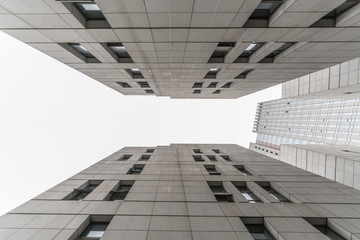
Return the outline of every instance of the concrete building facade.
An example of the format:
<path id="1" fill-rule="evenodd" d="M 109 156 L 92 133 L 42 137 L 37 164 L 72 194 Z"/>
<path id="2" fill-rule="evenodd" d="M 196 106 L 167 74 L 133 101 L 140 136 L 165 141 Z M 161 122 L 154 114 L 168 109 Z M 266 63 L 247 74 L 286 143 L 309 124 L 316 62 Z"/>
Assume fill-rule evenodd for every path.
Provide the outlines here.
<path id="1" fill-rule="evenodd" d="M 360 239 L 360 191 L 274 159 L 236 145 L 200 144 L 173 144 L 169 146 L 147 147 L 126 147 L 84 170 L 15 209 L 0 218 L 0 239 L 13 240 L 25 239 L 42 240 L 86 240 L 124 240 L 161 239 L 202 240 L 207 239 L 242 240 L 265 239 L 298 240 Z"/>
<path id="2" fill-rule="evenodd" d="M 237 98 L 352 59 L 360 56 L 360 23 L 359 18 L 360 6 L 356 0 L 181 0 L 62 0 L 0 0 L 0 30 L 20 40 L 67 65 L 126 95 L 146 95 L 169 96 L 173 98 Z"/>

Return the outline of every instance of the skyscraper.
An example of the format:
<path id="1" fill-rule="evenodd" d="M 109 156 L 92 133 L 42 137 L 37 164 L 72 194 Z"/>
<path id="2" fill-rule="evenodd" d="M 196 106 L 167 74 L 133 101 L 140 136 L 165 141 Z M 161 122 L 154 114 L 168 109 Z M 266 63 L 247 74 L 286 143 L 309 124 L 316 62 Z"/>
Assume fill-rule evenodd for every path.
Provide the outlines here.
<path id="1" fill-rule="evenodd" d="M 302 239 L 306 240 L 323 239 L 359 239 L 360 191 L 359 191 L 236 145 L 174 144 L 169 146 L 147 147 L 126 147 L 88 168 L 15 209 L 0 218 L 0 239 L 54 239 L 58 240 L 93 239 L 109 240 L 158 239 L 241 239 Z"/>

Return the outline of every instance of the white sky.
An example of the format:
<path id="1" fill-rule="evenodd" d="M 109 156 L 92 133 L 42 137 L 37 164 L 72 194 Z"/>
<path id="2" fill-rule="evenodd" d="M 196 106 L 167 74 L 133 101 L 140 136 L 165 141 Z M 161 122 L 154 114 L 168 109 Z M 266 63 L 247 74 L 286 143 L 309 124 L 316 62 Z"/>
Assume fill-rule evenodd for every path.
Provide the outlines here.
<path id="1" fill-rule="evenodd" d="M 165 97 L 143 96 L 124 96 L 119 93 L 5 34 L 0 31 L 0 180 L 1 186 L 0 215 L 5 213 L 125 146 L 145 146 L 168 145 L 172 143 L 234 143 L 248 148 L 249 141 L 255 141 L 255 134 L 251 133 L 257 102 L 280 98 L 281 87 L 279 85 L 236 100 L 175 100 Z"/>

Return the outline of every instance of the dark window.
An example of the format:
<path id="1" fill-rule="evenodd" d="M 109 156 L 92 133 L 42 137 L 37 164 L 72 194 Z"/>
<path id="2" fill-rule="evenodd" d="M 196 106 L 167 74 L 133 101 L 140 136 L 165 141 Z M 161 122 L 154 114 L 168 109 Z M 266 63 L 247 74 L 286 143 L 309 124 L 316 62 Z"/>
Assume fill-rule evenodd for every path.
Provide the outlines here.
<path id="1" fill-rule="evenodd" d="M 227 161 L 232 161 L 228 155 L 221 155 L 222 158 Z"/>
<path id="2" fill-rule="evenodd" d="M 215 79 L 217 75 L 217 74 L 220 70 L 216 68 L 210 68 L 209 72 L 208 72 L 204 78 L 208 78 L 212 79 L 210 78 Z"/>
<path id="3" fill-rule="evenodd" d="M 154 94 L 154 91 L 150 89 L 148 89 L 144 91 L 148 94 Z"/>
<path id="4" fill-rule="evenodd" d="M 202 88 L 203 82 L 195 82 L 193 86 L 193 88 Z"/>
<path id="5" fill-rule="evenodd" d="M 85 199 L 92 191 L 102 183 L 102 180 L 89 180 L 84 187 L 82 187 L 75 189 L 74 190 L 71 194 L 64 198 L 66 200 L 70 200 L 81 201 Z"/>
<path id="6" fill-rule="evenodd" d="M 147 149 L 146 152 L 148 153 L 152 153 L 156 150 L 154 149 Z"/>
<path id="7" fill-rule="evenodd" d="M 132 156 L 133 155 L 124 155 L 117 160 L 119 161 L 125 161 L 129 160 Z"/>
<path id="8" fill-rule="evenodd" d="M 234 78 L 237 79 L 246 79 L 246 77 L 248 74 L 249 73 L 253 71 L 255 69 L 249 69 L 247 70 L 246 70 L 241 73 Z"/>
<path id="9" fill-rule="evenodd" d="M 221 87 L 222 88 L 230 88 L 233 83 L 234 82 L 228 82 Z"/>
<path id="10" fill-rule="evenodd" d="M 193 94 L 200 94 L 201 92 L 201 90 L 195 90 L 194 89 Z"/>
<path id="11" fill-rule="evenodd" d="M 95 56 L 90 53 L 87 49 L 78 43 L 70 43 L 69 45 L 77 51 L 83 55 L 87 58 L 95 58 Z"/>
<path id="12" fill-rule="evenodd" d="M 151 155 L 142 155 L 140 159 L 138 160 L 141 161 L 148 161 Z"/>
<path id="13" fill-rule="evenodd" d="M 202 153 L 201 149 L 193 149 L 194 153 Z"/>
<path id="14" fill-rule="evenodd" d="M 74 55 L 83 61 L 87 63 L 101 63 L 95 56 L 88 51 L 85 47 L 78 43 L 58 43 L 60 46 L 67 50 Z"/>
<path id="15" fill-rule="evenodd" d="M 234 62 L 235 63 L 248 63 L 249 61 L 249 57 L 255 53 L 258 49 L 262 47 L 265 43 L 261 42 L 256 42 L 258 43 L 249 43 L 249 45 L 240 55 Z"/>
<path id="16" fill-rule="evenodd" d="M 245 223 L 248 221 L 242 219 L 247 229 L 253 238 L 255 240 L 275 240 L 275 239 L 268 231 L 265 227 L 263 223 L 263 219 L 262 218 L 261 223 L 257 224 L 249 224 Z M 248 222 L 254 222 L 255 220 L 256 219 L 252 219 Z"/>
<path id="17" fill-rule="evenodd" d="M 208 182 L 208 184 L 215 197 L 218 202 L 234 202 L 233 199 L 232 194 L 229 194 L 225 189 L 223 186 L 222 182 Z"/>
<path id="18" fill-rule="evenodd" d="M 124 44 L 117 42 L 119 43 L 111 43 L 101 44 L 117 62 L 122 63 L 133 63 L 133 61 L 125 48 L 126 47 L 122 45 Z"/>
<path id="19" fill-rule="evenodd" d="M 329 239 L 334 240 L 344 240 L 346 239 L 342 237 L 334 231 L 325 225 L 314 225 L 315 228 L 319 230 L 322 234 L 326 235 Z"/>
<path id="20" fill-rule="evenodd" d="M 207 155 L 208 159 L 211 161 L 217 161 L 216 157 L 213 155 Z"/>
<path id="21" fill-rule="evenodd" d="M 220 94 L 221 92 L 221 90 L 217 90 L 212 93 L 213 94 Z"/>
<path id="22" fill-rule="evenodd" d="M 273 63 L 274 58 L 281 53 L 295 44 L 294 42 L 286 42 L 280 47 L 269 54 L 266 57 L 259 61 L 259 63 Z"/>
<path id="23" fill-rule="evenodd" d="M 115 190 L 111 191 L 108 197 L 106 198 L 110 201 L 121 201 L 125 200 L 126 197 L 128 193 L 132 187 L 133 186 L 133 182 L 128 182 L 123 184 L 122 181 L 117 185 L 119 186 L 116 186 Z"/>
<path id="24" fill-rule="evenodd" d="M 140 87 L 143 88 L 150 88 L 150 84 L 149 86 L 148 82 L 137 82 Z"/>
<path id="25" fill-rule="evenodd" d="M 131 167 L 127 173 L 128 174 L 140 174 L 142 171 L 145 165 L 143 164 L 134 164 L 132 168 Z"/>
<path id="26" fill-rule="evenodd" d="M 208 171 L 209 175 L 221 175 L 221 173 L 217 171 L 216 167 L 214 166 L 216 165 L 204 165 L 205 169 Z"/>
<path id="27" fill-rule="evenodd" d="M 262 0 L 257 7 L 253 12 L 247 21 L 244 25 L 244 27 L 268 27 L 269 23 L 269 20 L 272 14 L 282 5 L 283 1 L 284 0 Z"/>
<path id="28" fill-rule="evenodd" d="M 218 149 L 212 149 L 212 151 L 219 154 L 220 152 L 220 150 Z"/>
<path id="29" fill-rule="evenodd" d="M 194 160 L 197 161 L 205 161 L 201 155 L 193 155 Z"/>
<path id="30" fill-rule="evenodd" d="M 74 3 L 74 5 L 80 12 L 85 18 L 87 20 L 105 20 L 105 16 L 102 13 L 100 9 L 96 3 L 92 3 L 89 2 L 85 3 Z"/>
<path id="31" fill-rule="evenodd" d="M 234 202 L 232 196 L 233 195 L 227 194 L 223 194 L 225 195 L 219 194 L 214 194 L 215 198 L 216 198 L 217 202 Z"/>
<path id="32" fill-rule="evenodd" d="M 241 172 L 244 176 L 248 176 L 253 175 L 245 169 L 243 165 L 234 165 L 235 168 Z"/>
<path id="33" fill-rule="evenodd" d="M 207 88 L 216 88 L 216 87 L 218 83 L 219 82 L 211 82 L 208 86 Z"/>
<path id="34" fill-rule="evenodd" d="M 128 83 L 124 82 L 117 82 L 117 85 L 118 83 L 121 87 L 126 88 L 132 88 Z"/>
<path id="35" fill-rule="evenodd" d="M 144 79 L 144 78 L 139 68 L 132 68 L 130 69 L 125 69 L 126 72 L 134 79 Z"/>
<path id="36" fill-rule="evenodd" d="M 224 59 L 226 55 L 235 45 L 235 43 L 233 42 L 222 42 L 220 43 L 219 43 L 212 55 L 208 62 L 209 63 L 224 63 Z"/>
<path id="37" fill-rule="evenodd" d="M 90 222 L 90 223 L 87 228 L 83 231 L 78 239 L 81 240 L 87 240 L 85 239 L 92 240 L 100 240 L 109 224 L 108 222 Z"/>
<path id="38" fill-rule="evenodd" d="M 261 203 L 262 201 L 254 194 L 247 188 L 245 183 L 243 183 L 240 185 L 236 183 L 235 186 L 241 193 L 244 197 L 249 203 Z"/>
<path id="39" fill-rule="evenodd" d="M 289 200 L 275 190 L 271 187 L 269 182 L 257 182 L 257 184 L 263 188 L 265 190 L 274 198 L 280 201 L 281 202 L 289 202 Z"/>

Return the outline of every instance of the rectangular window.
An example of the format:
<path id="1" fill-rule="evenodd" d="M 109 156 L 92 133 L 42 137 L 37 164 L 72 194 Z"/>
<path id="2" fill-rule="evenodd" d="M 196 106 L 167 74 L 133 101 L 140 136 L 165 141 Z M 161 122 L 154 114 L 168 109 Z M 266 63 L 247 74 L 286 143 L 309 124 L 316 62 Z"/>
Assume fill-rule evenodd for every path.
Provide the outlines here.
<path id="1" fill-rule="evenodd" d="M 148 89 L 144 91 L 148 94 L 154 94 L 154 91 L 150 89 Z"/>
<path id="2" fill-rule="evenodd" d="M 289 48 L 295 44 L 295 42 L 287 42 L 285 43 L 277 49 L 272 52 L 266 56 L 266 57 L 259 61 L 259 63 L 273 63 L 275 57 Z"/>
<path id="3" fill-rule="evenodd" d="M 262 0 L 257 7 L 253 12 L 247 21 L 244 25 L 244 27 L 268 27 L 269 25 L 269 20 L 272 14 L 283 4 L 283 0 Z"/>
<path id="4" fill-rule="evenodd" d="M 130 69 L 125 69 L 125 70 L 130 76 L 131 77 L 134 79 L 144 79 L 144 78 L 139 68 L 132 68 Z M 146 83 L 148 82 L 143 82 Z M 150 87 L 149 85 L 148 87 Z"/>
<path id="5" fill-rule="evenodd" d="M 234 202 L 233 199 L 232 194 L 228 193 L 223 186 L 223 183 L 221 182 L 207 182 L 210 188 L 218 202 Z"/>
<path id="6" fill-rule="evenodd" d="M 220 151 L 219 149 L 213 149 L 211 150 L 215 153 L 218 153 L 219 155 Z"/>
<path id="7" fill-rule="evenodd" d="M 89 180 L 83 185 L 76 189 L 73 189 L 75 190 L 63 199 L 65 200 L 71 200 L 78 201 L 82 201 L 97 187 L 104 181 L 101 180 Z"/>
<path id="8" fill-rule="evenodd" d="M 132 156 L 133 155 L 124 155 L 120 157 L 117 161 L 125 161 L 129 160 Z"/>
<path id="9" fill-rule="evenodd" d="M 138 160 L 141 161 L 148 161 L 150 159 L 151 155 L 142 155 L 140 159 Z"/>
<path id="10" fill-rule="evenodd" d="M 246 79 L 246 77 L 249 73 L 253 71 L 255 69 L 248 69 L 244 71 L 235 77 L 235 79 Z"/>
<path id="11" fill-rule="evenodd" d="M 146 153 L 152 153 L 156 150 L 154 149 L 148 149 L 147 148 Z"/>
<path id="12" fill-rule="evenodd" d="M 221 92 L 221 90 L 217 90 L 212 93 L 213 94 L 220 94 Z"/>
<path id="13" fill-rule="evenodd" d="M 207 88 L 216 88 L 216 87 L 218 83 L 219 82 L 211 82 L 208 86 Z"/>
<path id="14" fill-rule="evenodd" d="M 207 155 L 207 158 L 211 161 L 217 161 L 216 157 L 214 156 L 216 155 Z"/>
<path id="15" fill-rule="evenodd" d="M 201 160 L 201 162 L 205 161 L 203 157 L 200 155 L 193 155 L 194 160 L 198 162 L 200 162 Z"/>
<path id="16" fill-rule="evenodd" d="M 124 201 L 128 193 L 132 187 L 134 183 L 134 181 L 120 181 L 115 187 L 109 194 L 106 198 L 106 200 L 111 201 Z"/>
<path id="17" fill-rule="evenodd" d="M 254 240 L 275 240 L 275 239 L 265 227 L 263 218 L 241 218 L 242 221 Z"/>
<path id="18" fill-rule="evenodd" d="M 119 63 L 133 63 L 133 61 L 132 59 L 125 48 L 125 47 L 122 43 L 118 42 L 119 43 L 103 43 L 101 44 L 114 59 Z"/>
<path id="19" fill-rule="evenodd" d="M 101 238 L 104 234 L 110 222 L 112 217 L 110 216 L 90 216 L 90 221 L 89 223 L 85 229 L 80 235 L 77 239 L 78 240 L 100 240 Z"/>
<path id="20" fill-rule="evenodd" d="M 202 88 L 203 82 L 195 82 L 192 88 Z"/>
<path id="21" fill-rule="evenodd" d="M 125 88 L 132 88 L 128 83 L 124 82 L 115 82 L 118 84 L 122 87 Z"/>
<path id="22" fill-rule="evenodd" d="M 263 42 L 258 42 L 254 43 L 249 43 L 249 45 L 240 55 L 234 62 L 235 63 L 248 63 L 249 61 L 249 57 L 252 55 L 266 43 Z"/>
<path id="23" fill-rule="evenodd" d="M 246 200 L 250 203 L 261 203 L 262 201 L 254 194 L 247 188 L 246 183 L 247 182 L 233 182 L 233 185 L 239 190 Z"/>
<path id="24" fill-rule="evenodd" d="M 281 202 L 288 202 L 290 201 L 275 190 L 270 186 L 270 182 L 256 182 L 256 183 L 269 193 L 271 196 Z"/>
<path id="25" fill-rule="evenodd" d="M 216 167 L 214 166 L 216 165 L 204 165 L 205 169 L 208 171 L 209 175 L 221 175 L 221 173 L 217 171 Z"/>
<path id="26" fill-rule="evenodd" d="M 235 46 L 235 42 L 220 42 L 213 53 L 208 62 L 209 63 L 224 63 L 224 60 L 227 53 Z"/>
<path id="27" fill-rule="evenodd" d="M 128 174 L 140 174 L 142 171 L 145 165 L 143 164 L 134 164 L 132 168 L 131 167 L 127 173 Z"/>
<path id="28" fill-rule="evenodd" d="M 333 240 L 344 240 L 347 238 L 344 238 L 340 235 L 327 226 L 327 219 L 325 218 L 303 218 L 319 231 L 330 239 Z"/>
<path id="29" fill-rule="evenodd" d="M 143 88 L 150 88 L 150 84 L 149 86 L 148 82 L 144 82 L 146 81 L 142 82 L 137 82 L 140 87 Z"/>
<path id="30" fill-rule="evenodd" d="M 234 82 L 228 82 L 221 87 L 222 88 L 230 88 L 233 83 Z"/>
<path id="31" fill-rule="evenodd" d="M 85 47 L 78 43 L 58 43 L 59 45 L 86 63 L 101 63 L 95 56 L 88 51 Z"/>
<path id="32" fill-rule="evenodd" d="M 210 68 L 209 72 L 208 72 L 204 78 L 215 79 L 217 75 L 217 73 L 221 70 L 217 68 Z"/>
<path id="33" fill-rule="evenodd" d="M 228 155 L 221 155 L 222 158 L 227 161 L 232 161 Z"/>
<path id="34" fill-rule="evenodd" d="M 234 167 L 238 170 L 245 176 L 251 176 L 252 174 L 246 170 L 244 166 L 242 165 L 234 165 Z"/>
<path id="35" fill-rule="evenodd" d="M 201 149 L 193 149 L 193 152 L 199 154 L 201 154 L 202 153 Z"/>
<path id="36" fill-rule="evenodd" d="M 201 94 L 201 90 L 195 90 L 194 89 L 193 94 Z"/>

